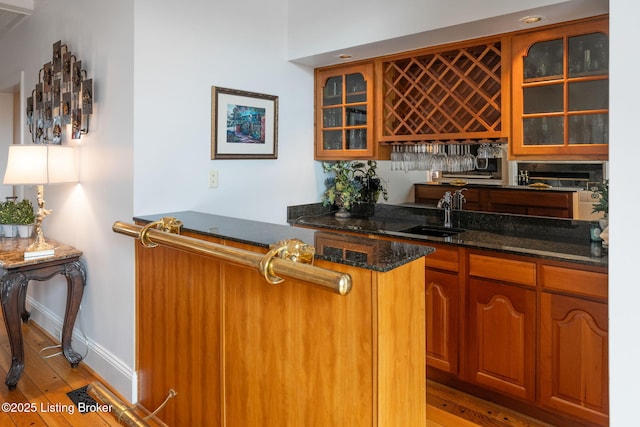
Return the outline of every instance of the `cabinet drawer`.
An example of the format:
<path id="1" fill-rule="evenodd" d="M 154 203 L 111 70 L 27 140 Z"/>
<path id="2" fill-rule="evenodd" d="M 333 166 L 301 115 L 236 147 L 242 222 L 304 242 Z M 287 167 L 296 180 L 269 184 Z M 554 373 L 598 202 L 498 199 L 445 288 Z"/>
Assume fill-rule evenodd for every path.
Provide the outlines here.
<path id="1" fill-rule="evenodd" d="M 469 275 L 531 286 L 536 286 L 536 264 L 534 263 L 510 259 L 474 254 L 469 254 Z"/>
<path id="2" fill-rule="evenodd" d="M 433 253 L 425 256 L 425 266 L 428 267 L 441 269 L 456 272 L 459 270 L 459 253 L 457 248 L 443 245 L 430 244 L 428 245 L 435 247 L 436 251 Z"/>
<path id="3" fill-rule="evenodd" d="M 578 270 L 556 266 L 542 265 L 540 269 L 541 283 L 544 288 L 570 292 L 582 295 L 592 296 L 600 298 L 607 298 L 608 292 L 608 275 L 604 273 Z"/>

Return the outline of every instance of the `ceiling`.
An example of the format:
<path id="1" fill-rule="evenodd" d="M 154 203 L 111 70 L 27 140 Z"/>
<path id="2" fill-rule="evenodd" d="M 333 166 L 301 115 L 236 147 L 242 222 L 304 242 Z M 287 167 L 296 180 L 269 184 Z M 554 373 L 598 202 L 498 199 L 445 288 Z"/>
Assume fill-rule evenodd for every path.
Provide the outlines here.
<path id="1" fill-rule="evenodd" d="M 609 0 L 548 0 L 549 5 L 527 9 L 527 0 L 509 0 L 509 2 L 524 5 L 520 11 L 458 24 L 428 29 L 424 31 L 361 45 L 351 46 L 343 46 L 338 50 L 323 52 L 313 52 L 309 51 L 310 55 L 288 58 L 293 62 L 309 66 L 314 68 L 381 56 L 439 45 L 523 30 L 531 29 L 537 27 L 605 14 L 609 13 Z M 542 21 L 532 24 L 525 24 L 520 20 L 526 16 L 542 16 Z M 453 3 L 473 2 L 473 0 L 447 0 Z M 544 0 L 536 2 L 544 4 Z M 495 0 L 494 3 L 504 0 Z"/>
<path id="2" fill-rule="evenodd" d="M 34 0 L 0 0 L 0 38 L 4 37 L 9 32 L 32 13 L 34 9 Z"/>

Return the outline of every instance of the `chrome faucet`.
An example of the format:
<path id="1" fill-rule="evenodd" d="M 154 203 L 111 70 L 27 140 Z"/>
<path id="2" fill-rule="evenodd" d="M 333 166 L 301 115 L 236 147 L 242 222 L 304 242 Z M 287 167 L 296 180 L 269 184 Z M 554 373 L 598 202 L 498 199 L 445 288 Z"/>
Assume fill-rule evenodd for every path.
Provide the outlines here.
<path id="1" fill-rule="evenodd" d="M 439 201 L 437 205 L 438 208 L 444 208 L 445 217 L 444 218 L 444 228 L 452 228 L 451 217 L 452 199 L 452 195 L 450 191 L 446 191 L 443 197 Z"/>

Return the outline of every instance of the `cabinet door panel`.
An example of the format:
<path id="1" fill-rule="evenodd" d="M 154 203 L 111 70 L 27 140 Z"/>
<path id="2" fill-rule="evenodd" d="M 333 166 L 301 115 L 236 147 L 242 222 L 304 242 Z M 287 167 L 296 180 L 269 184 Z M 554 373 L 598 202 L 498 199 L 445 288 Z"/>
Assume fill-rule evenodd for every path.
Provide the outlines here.
<path id="1" fill-rule="evenodd" d="M 540 400 L 543 405 L 603 425 L 608 425 L 608 332 L 607 305 L 571 297 L 542 293 L 541 298 L 540 365 Z"/>
<path id="2" fill-rule="evenodd" d="M 531 46 L 523 60 L 524 75 L 524 79 L 548 78 L 552 76 L 558 76 L 563 74 L 563 39 L 556 39 L 537 43 Z"/>
<path id="3" fill-rule="evenodd" d="M 607 37 L 600 33 L 591 33 L 578 36 L 568 37 L 568 51 L 569 77 L 576 77 L 594 74 L 604 74 L 608 73 L 608 57 L 609 57 Z"/>
<path id="4" fill-rule="evenodd" d="M 426 269 L 426 293 L 425 297 L 426 321 L 426 335 L 427 365 L 448 372 L 456 374 L 458 370 L 458 320 L 459 316 L 458 303 L 459 294 L 458 289 L 458 274 Z"/>
<path id="5" fill-rule="evenodd" d="M 374 158 L 377 151 L 373 143 L 373 123 L 371 115 L 373 99 L 373 62 L 367 62 L 358 64 L 330 67 L 316 70 L 315 78 L 316 82 L 315 102 L 316 115 L 315 126 L 316 130 L 315 151 L 315 158 L 319 160 L 340 160 Z"/>
<path id="6" fill-rule="evenodd" d="M 552 85 L 536 86 L 523 89 L 524 95 L 524 114 L 557 112 L 562 112 L 564 99 L 563 92 L 563 84 L 554 84 Z"/>
<path id="7" fill-rule="evenodd" d="M 608 85 L 608 18 L 596 18 L 561 26 L 552 26 L 531 32 L 516 34 L 512 39 L 512 133 L 509 145 L 511 158 L 536 155 L 548 159 L 583 159 L 590 158 L 604 160 L 608 157 Z"/>
<path id="8" fill-rule="evenodd" d="M 469 282 L 469 315 L 467 329 L 469 342 L 468 349 L 468 364 L 471 376 L 470 380 L 477 383 L 517 397 L 533 401 L 535 397 L 535 306 L 535 292 L 521 288 L 471 278 Z"/>

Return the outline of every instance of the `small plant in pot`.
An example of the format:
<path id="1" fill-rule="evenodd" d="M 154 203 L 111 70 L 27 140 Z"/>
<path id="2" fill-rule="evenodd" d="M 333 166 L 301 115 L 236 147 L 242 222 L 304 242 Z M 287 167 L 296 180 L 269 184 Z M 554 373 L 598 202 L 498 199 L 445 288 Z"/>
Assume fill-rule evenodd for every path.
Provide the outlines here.
<path id="1" fill-rule="evenodd" d="M 0 204 L 0 222 L 2 229 L 2 236 L 7 237 L 16 237 L 17 229 L 15 225 L 14 220 L 16 208 L 16 204 L 13 199 L 7 198 L 9 199 L 5 201 Z"/>
<path id="2" fill-rule="evenodd" d="M 35 221 L 35 215 L 33 206 L 30 200 L 25 199 L 20 202 L 15 204 L 14 221 L 17 226 L 18 232 L 19 237 L 25 238 L 30 237 L 33 232 L 33 229 Z"/>
<path id="3" fill-rule="evenodd" d="M 2 226 L 2 235 L 5 237 L 16 237 L 17 234 L 21 237 L 30 237 L 33 230 L 33 226 L 35 222 L 35 216 L 33 207 L 30 201 L 26 199 L 18 203 L 13 199 L 10 199 L 0 204 L 0 223 Z"/>
<path id="4" fill-rule="evenodd" d="M 608 202 L 609 180 L 604 180 L 604 181 L 591 188 L 594 200 L 597 196 L 597 202 L 593 205 L 592 212 L 593 213 L 603 212 L 604 216 L 598 220 L 601 232 L 600 231 L 599 237 L 602 241 L 603 247 L 608 247 L 608 208 L 609 210 Z"/>
<path id="5" fill-rule="evenodd" d="M 353 211 L 354 216 L 370 216 L 376 203 L 381 195 L 387 201 L 388 195 L 382 181 L 376 172 L 377 165 L 375 161 L 362 162 L 338 161 L 334 162 L 323 162 L 323 172 L 334 174 L 325 180 L 326 189 L 322 196 L 322 202 L 324 206 L 337 206 L 336 217 L 349 217 Z M 366 212 L 368 207 L 371 212 Z"/>
<path id="6" fill-rule="evenodd" d="M 608 208 L 609 210 L 608 202 L 609 180 L 604 180 L 603 182 L 599 183 L 595 186 L 592 189 L 594 200 L 597 196 L 597 203 L 593 204 L 592 213 L 602 212 L 604 215 L 603 219 L 608 223 Z"/>
<path id="7" fill-rule="evenodd" d="M 382 180 L 377 174 L 377 161 L 370 160 L 365 164 L 361 162 L 357 163 L 357 168 L 358 172 L 355 177 L 355 180 L 360 183 L 360 197 L 353 207 L 352 212 L 354 216 L 367 217 L 373 216 L 375 212 L 375 205 L 381 196 L 385 201 L 388 200 L 388 192 Z"/>

